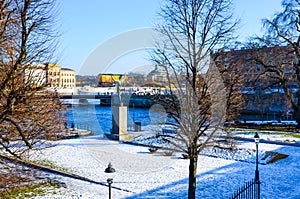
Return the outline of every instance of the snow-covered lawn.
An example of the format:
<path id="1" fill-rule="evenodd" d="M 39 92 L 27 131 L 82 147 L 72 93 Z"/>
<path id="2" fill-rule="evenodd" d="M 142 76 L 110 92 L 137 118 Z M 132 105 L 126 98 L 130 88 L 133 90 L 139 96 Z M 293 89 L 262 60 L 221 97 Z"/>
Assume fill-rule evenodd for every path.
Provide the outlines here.
<path id="1" fill-rule="evenodd" d="M 100 136 L 91 136 L 93 137 L 65 140 L 59 141 L 57 146 L 44 151 L 38 158 L 51 160 L 60 166 L 67 168 L 77 174 L 91 179 L 100 182 L 106 183 L 107 178 L 113 178 L 113 186 L 119 189 L 112 189 L 112 199 L 125 198 L 129 199 L 144 198 L 187 198 L 188 180 L 188 170 L 189 160 L 180 159 L 182 153 L 177 153 L 173 156 L 165 156 L 160 153 L 156 153 L 150 154 L 147 147 L 129 145 L 104 139 Z M 230 158 L 229 154 L 225 158 L 217 158 L 205 155 L 200 155 L 198 164 L 197 187 L 197 198 L 219 199 L 228 198 L 232 193 L 246 182 L 252 179 L 255 171 L 254 154 L 255 144 L 248 142 L 240 142 L 238 146 L 242 151 L 238 155 L 239 158 Z M 259 164 L 261 184 L 261 198 L 270 199 L 293 199 L 300 198 L 300 147 L 285 146 L 265 144 L 259 144 L 260 157 L 267 151 L 273 151 L 289 155 L 287 158 L 271 164 Z M 51 194 L 38 198 L 100 198 L 108 198 L 108 187 L 85 182 L 65 177 L 55 177 L 66 184 L 68 188 L 60 188 L 59 193 L 52 195 Z M 116 170 L 115 173 L 110 174 L 103 172 L 110 161 Z M 243 160 L 245 161 L 238 161 L 235 159 Z"/>

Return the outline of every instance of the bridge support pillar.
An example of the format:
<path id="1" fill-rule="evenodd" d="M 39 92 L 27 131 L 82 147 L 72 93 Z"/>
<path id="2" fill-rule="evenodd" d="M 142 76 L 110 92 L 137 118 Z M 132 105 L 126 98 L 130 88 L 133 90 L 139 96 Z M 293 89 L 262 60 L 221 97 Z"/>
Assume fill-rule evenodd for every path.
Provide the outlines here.
<path id="1" fill-rule="evenodd" d="M 111 104 L 111 98 L 100 98 L 100 105 L 103 106 L 110 106 Z"/>

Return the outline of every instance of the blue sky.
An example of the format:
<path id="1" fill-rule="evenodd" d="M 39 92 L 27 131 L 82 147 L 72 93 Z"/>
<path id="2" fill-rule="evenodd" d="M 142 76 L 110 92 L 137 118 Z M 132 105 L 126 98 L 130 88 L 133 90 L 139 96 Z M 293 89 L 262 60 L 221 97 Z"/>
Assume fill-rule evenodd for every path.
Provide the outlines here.
<path id="1" fill-rule="evenodd" d="M 157 13 L 160 8 L 162 0 L 111 0 L 107 1 L 103 0 L 88 0 L 84 1 L 64 0 L 59 2 L 60 14 L 58 21 L 63 34 L 61 38 L 59 64 L 63 67 L 71 68 L 83 74 L 89 74 L 96 75 L 95 72 L 81 72 L 88 57 L 101 45 L 117 35 L 130 31 L 141 28 L 153 27 L 153 25 L 158 18 Z M 235 7 L 235 15 L 241 19 L 240 37 L 243 39 L 254 34 L 259 34 L 261 29 L 261 18 L 270 17 L 277 11 L 281 11 L 281 0 L 233 0 Z M 134 68 L 138 67 L 143 68 L 147 61 L 144 60 L 143 53 L 134 52 L 117 58 L 115 62 L 108 64 L 111 66 L 102 66 L 99 72 L 116 72 L 123 73 L 133 69 L 128 65 L 135 65 Z"/>

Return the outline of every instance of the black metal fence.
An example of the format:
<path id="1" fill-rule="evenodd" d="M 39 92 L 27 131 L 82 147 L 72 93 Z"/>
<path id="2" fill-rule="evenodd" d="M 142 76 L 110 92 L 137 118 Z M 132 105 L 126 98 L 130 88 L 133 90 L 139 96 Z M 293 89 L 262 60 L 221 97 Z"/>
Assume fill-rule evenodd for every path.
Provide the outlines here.
<path id="1" fill-rule="evenodd" d="M 243 186 L 238 189 L 229 199 L 259 199 L 260 197 L 260 182 L 255 180 L 256 179 L 252 179 Z"/>

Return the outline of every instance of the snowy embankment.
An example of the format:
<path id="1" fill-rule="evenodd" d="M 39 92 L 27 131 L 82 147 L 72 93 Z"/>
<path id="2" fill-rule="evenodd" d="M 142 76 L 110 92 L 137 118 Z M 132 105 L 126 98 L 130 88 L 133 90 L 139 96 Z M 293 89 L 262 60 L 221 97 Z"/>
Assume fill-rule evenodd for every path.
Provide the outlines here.
<path id="1" fill-rule="evenodd" d="M 56 164 L 65 168 L 77 174 L 91 179 L 96 181 L 105 183 L 108 178 L 113 178 L 113 184 L 117 189 L 112 188 L 112 198 L 126 198 L 130 199 L 141 198 L 186 198 L 188 185 L 188 169 L 189 161 L 181 158 L 182 153 L 175 153 L 174 156 L 165 156 L 161 153 L 150 154 L 147 147 L 129 145 L 107 140 L 100 137 L 95 136 L 93 137 L 58 141 L 56 147 L 45 150 L 38 158 L 51 160 Z M 219 199 L 228 198 L 235 190 L 254 177 L 255 165 L 255 144 L 250 142 L 238 142 L 236 146 L 240 149 L 233 153 L 217 152 L 216 150 L 214 155 L 207 151 L 200 155 L 198 164 L 197 187 L 197 198 L 206 198 Z M 300 148 L 298 147 L 264 144 L 260 144 L 259 148 L 260 160 L 264 155 L 266 151 L 270 151 L 277 152 L 289 155 L 286 159 L 281 160 L 271 164 L 259 164 L 261 182 L 262 198 L 271 199 L 286 198 L 284 199 L 300 198 Z M 108 187 L 85 182 L 65 177 L 56 177 L 57 179 L 66 183 L 67 188 L 60 188 L 59 193 L 48 195 L 40 198 L 108 198 Z M 116 173 L 108 174 L 103 172 L 110 161 L 116 170 Z M 217 159 L 215 156 L 222 157 Z"/>

